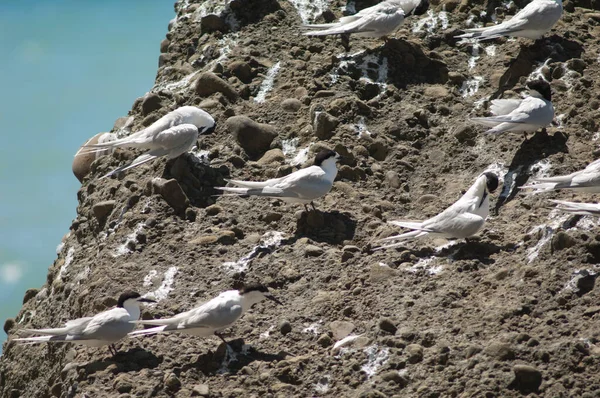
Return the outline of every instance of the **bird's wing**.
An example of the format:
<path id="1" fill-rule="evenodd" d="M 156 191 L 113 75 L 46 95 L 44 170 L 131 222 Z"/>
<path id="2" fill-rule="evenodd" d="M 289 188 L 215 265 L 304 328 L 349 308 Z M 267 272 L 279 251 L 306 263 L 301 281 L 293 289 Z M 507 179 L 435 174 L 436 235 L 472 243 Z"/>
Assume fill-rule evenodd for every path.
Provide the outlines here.
<path id="1" fill-rule="evenodd" d="M 494 116 L 504 115 L 508 114 L 518 108 L 522 101 L 521 99 L 496 99 L 491 102 L 490 111 Z"/>
<path id="2" fill-rule="evenodd" d="M 34 329 L 21 329 L 20 332 L 24 332 L 28 334 L 39 334 L 55 336 L 69 334 L 77 333 L 81 333 L 86 327 L 93 317 L 85 317 L 72 320 L 66 322 L 64 327 L 60 328 Z"/>
<path id="3" fill-rule="evenodd" d="M 107 311 L 102 312 L 93 317 L 90 322 L 86 325 L 85 329 L 79 334 L 82 338 L 102 338 L 105 332 L 106 333 L 112 332 L 112 329 L 118 328 L 118 325 L 127 326 L 131 318 L 129 313 L 123 308 L 118 307 Z M 131 324 L 129 332 L 133 329 L 134 325 Z"/>
<path id="4" fill-rule="evenodd" d="M 433 233 L 437 233 L 446 235 L 450 237 L 457 237 L 462 235 L 461 231 L 477 229 L 484 224 L 485 219 L 479 215 L 467 212 L 460 213 L 456 213 L 451 217 L 447 213 L 446 217 L 437 219 L 435 222 L 431 222 L 426 226 L 431 229 Z"/>
<path id="5" fill-rule="evenodd" d="M 242 314 L 242 307 L 238 304 L 233 304 L 227 300 L 220 300 L 218 297 L 201 306 L 189 312 L 189 315 L 178 324 L 177 329 L 200 328 L 214 329 L 217 330 L 227 327 L 236 321 Z"/>
<path id="6" fill-rule="evenodd" d="M 254 181 L 232 180 L 225 180 L 228 182 L 236 186 L 246 188 L 262 188 L 271 185 L 275 185 L 285 177 L 281 177 L 283 178 L 277 178 L 271 179 L 264 181 Z"/>
<path id="7" fill-rule="evenodd" d="M 351 18 L 342 18 L 339 22 L 324 30 L 307 32 L 306 35 L 328 35 L 348 33 L 362 33 L 383 31 L 387 30 L 389 25 L 394 21 L 403 16 L 403 11 L 394 6 L 392 10 L 397 12 L 392 14 L 388 4 L 387 8 L 379 7 L 368 12 L 365 9 Z"/>
<path id="8" fill-rule="evenodd" d="M 112 176 L 112 175 L 135 167 L 148 162 L 157 158 L 168 154 L 169 150 L 161 148 L 157 148 L 150 151 L 137 157 L 135 160 L 130 163 L 120 167 L 114 170 L 99 178 L 99 179 L 103 179 Z"/>

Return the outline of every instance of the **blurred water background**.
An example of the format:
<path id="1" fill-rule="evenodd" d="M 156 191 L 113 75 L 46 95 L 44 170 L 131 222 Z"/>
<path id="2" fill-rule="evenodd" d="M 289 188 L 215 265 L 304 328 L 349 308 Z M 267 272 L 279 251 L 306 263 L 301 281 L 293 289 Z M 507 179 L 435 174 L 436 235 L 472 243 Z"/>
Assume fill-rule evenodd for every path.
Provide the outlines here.
<path id="1" fill-rule="evenodd" d="M 17 315 L 25 292 L 30 287 L 40 287 L 45 282 L 47 269 L 56 258 L 56 249 L 76 214 L 76 194 L 80 184 L 71 172 L 73 156 L 81 144 L 98 132 L 109 131 L 118 117 L 125 116 L 136 98 L 150 90 L 156 74 L 160 43 L 166 34 L 169 20 L 175 16 L 172 0 L 114 0 L 92 1 L 64 0 L 20 0 L 0 2 L 0 50 L 3 60 L 0 64 L 0 280 L 0 322 Z M 0 344 L 7 336 L 1 333 Z"/>

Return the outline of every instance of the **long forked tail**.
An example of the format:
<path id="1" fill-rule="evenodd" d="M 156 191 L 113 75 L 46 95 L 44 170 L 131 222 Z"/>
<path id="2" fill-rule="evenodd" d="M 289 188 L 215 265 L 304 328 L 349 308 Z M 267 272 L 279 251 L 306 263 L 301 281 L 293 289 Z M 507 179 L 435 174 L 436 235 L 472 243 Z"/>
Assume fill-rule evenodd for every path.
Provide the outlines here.
<path id="1" fill-rule="evenodd" d="M 157 158 L 158 156 L 157 155 L 153 155 L 148 153 L 149 154 L 145 154 L 141 155 L 132 162 L 116 169 L 99 178 L 100 179 L 108 178 L 114 174 L 133 168 L 137 166 L 145 163 Z"/>
<path id="2" fill-rule="evenodd" d="M 66 335 L 45 335 L 43 336 L 19 338 L 12 339 L 20 344 L 36 344 L 50 342 L 62 342 L 66 341 Z"/>
<path id="3" fill-rule="evenodd" d="M 557 183 L 551 183 L 547 182 L 545 183 L 535 183 L 521 186 L 520 189 L 525 190 L 533 190 L 529 192 L 526 193 L 529 194 L 534 194 L 551 191 L 555 189 Z"/>
<path id="4" fill-rule="evenodd" d="M 550 202 L 557 204 L 557 209 L 570 213 L 582 215 L 600 215 L 600 204 L 588 203 L 582 203 L 565 201 L 557 200 L 550 200 Z"/>
<path id="5" fill-rule="evenodd" d="M 155 327 L 152 328 L 139 330 L 131 332 L 128 335 L 131 337 L 135 337 L 147 335 L 152 335 L 157 334 L 162 332 L 166 329 L 167 325 L 163 325 Z"/>

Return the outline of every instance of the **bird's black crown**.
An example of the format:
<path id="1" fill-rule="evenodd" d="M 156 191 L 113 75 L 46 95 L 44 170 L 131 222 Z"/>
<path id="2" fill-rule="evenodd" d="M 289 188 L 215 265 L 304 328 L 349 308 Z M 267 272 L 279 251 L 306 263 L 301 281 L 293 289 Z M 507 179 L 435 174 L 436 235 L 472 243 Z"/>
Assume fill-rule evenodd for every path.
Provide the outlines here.
<path id="1" fill-rule="evenodd" d="M 130 290 L 127 290 L 120 295 L 118 299 L 118 303 L 117 306 L 122 308 L 125 302 L 126 301 L 130 299 L 136 299 L 141 297 L 142 296 L 138 293 Z"/>
<path id="2" fill-rule="evenodd" d="M 333 157 L 334 157 L 338 154 L 336 152 L 332 150 L 331 150 L 326 149 L 322 150 L 317 154 L 315 158 L 314 165 L 320 166 L 326 159 Z"/>
<path id="3" fill-rule="evenodd" d="M 484 174 L 486 177 L 486 185 L 489 192 L 494 192 L 497 188 L 499 184 L 499 180 L 496 174 L 495 174 L 491 172 L 485 172 Z"/>
<path id="4" fill-rule="evenodd" d="M 531 90 L 534 90 L 540 93 L 547 101 L 551 101 L 551 88 L 549 84 L 549 83 L 542 79 L 538 79 L 529 82 L 525 85 Z"/>

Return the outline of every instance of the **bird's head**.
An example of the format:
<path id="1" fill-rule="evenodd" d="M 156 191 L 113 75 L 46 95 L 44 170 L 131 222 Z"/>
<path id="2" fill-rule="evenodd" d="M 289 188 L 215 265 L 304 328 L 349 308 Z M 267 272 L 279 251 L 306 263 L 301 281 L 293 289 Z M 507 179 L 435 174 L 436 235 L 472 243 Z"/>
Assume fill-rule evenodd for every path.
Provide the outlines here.
<path id="1" fill-rule="evenodd" d="M 430 5 L 429 0 L 421 0 L 419 3 L 412 12 L 411 14 L 414 15 L 419 16 L 425 14 L 428 10 Z"/>
<path id="2" fill-rule="evenodd" d="M 486 179 L 486 188 L 487 192 L 492 193 L 498 188 L 499 184 L 499 180 L 496 174 L 491 172 L 484 172 L 483 175 Z"/>
<path id="3" fill-rule="evenodd" d="M 320 151 L 319 151 L 315 157 L 314 164 L 314 165 L 318 166 L 322 166 L 328 163 L 331 163 L 336 164 L 337 162 L 341 157 L 338 153 L 332 150 L 324 149 Z"/>
<path id="4" fill-rule="evenodd" d="M 266 286 L 260 283 L 250 283 L 239 289 L 239 294 L 243 297 L 250 302 L 250 306 L 254 304 L 262 301 L 266 299 L 270 300 L 282 306 L 282 302 L 275 297 L 271 293 Z"/>
<path id="5" fill-rule="evenodd" d="M 157 301 L 143 297 L 139 293 L 129 290 L 127 290 L 120 295 L 118 301 L 117 306 L 122 308 L 131 305 L 138 305 L 138 307 L 140 303 L 154 303 Z"/>
<path id="6" fill-rule="evenodd" d="M 526 86 L 530 91 L 530 95 L 546 99 L 547 101 L 551 101 L 551 89 L 550 84 L 546 81 L 541 78 L 527 82 Z"/>

